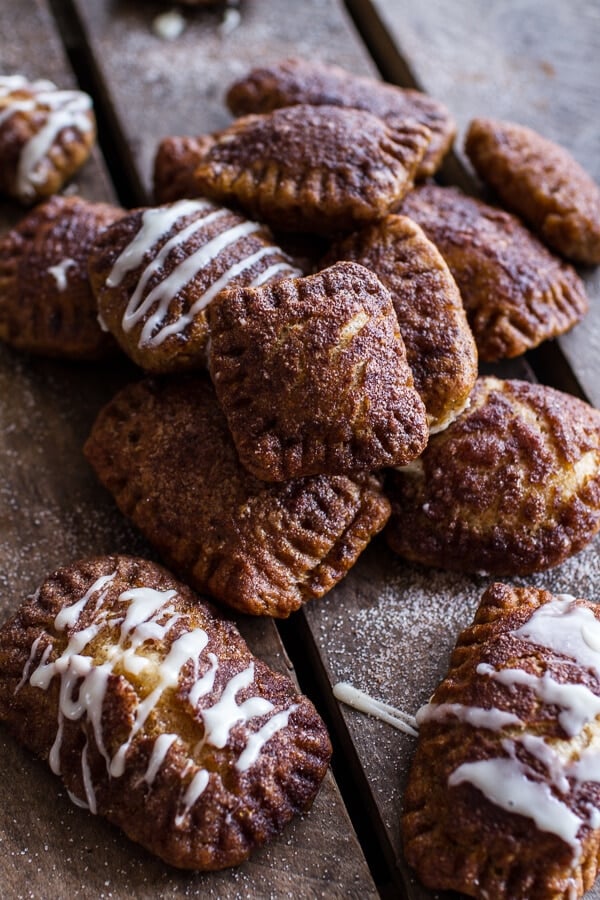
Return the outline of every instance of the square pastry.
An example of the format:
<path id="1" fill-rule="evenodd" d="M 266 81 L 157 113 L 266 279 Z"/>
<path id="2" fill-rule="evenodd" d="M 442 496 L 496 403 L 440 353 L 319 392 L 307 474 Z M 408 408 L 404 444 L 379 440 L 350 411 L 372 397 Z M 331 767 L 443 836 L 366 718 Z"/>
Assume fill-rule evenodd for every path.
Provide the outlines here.
<path id="1" fill-rule="evenodd" d="M 307 278 L 285 279 L 275 285 L 226 291 L 209 308 L 210 341 L 209 366 L 219 400 L 225 413 L 242 464 L 256 477 L 266 481 L 280 481 L 317 474 L 339 474 L 404 465 L 419 455 L 426 445 L 428 432 L 425 408 L 415 388 L 390 294 L 374 274 L 356 263 L 342 262 Z"/>

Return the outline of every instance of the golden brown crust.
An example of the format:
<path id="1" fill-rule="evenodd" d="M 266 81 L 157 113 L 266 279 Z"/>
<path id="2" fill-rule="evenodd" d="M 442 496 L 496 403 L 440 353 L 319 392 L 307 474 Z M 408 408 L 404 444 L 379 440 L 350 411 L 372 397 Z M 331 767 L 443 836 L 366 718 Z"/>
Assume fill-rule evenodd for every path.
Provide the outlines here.
<path id="1" fill-rule="evenodd" d="M 0 339 L 19 349 L 43 355 L 76 359 L 97 359 L 117 349 L 112 337 L 102 331 L 98 321 L 98 308 L 88 280 L 87 259 L 91 247 L 100 232 L 123 215 L 123 210 L 109 204 L 88 202 L 78 197 L 55 197 L 33 209 L 14 229 L 0 238 Z"/>
<path id="2" fill-rule="evenodd" d="M 282 277 L 297 275 L 299 271 L 273 241 L 269 230 L 223 207 L 217 207 L 207 201 L 184 202 L 155 208 L 134 210 L 101 235 L 90 253 L 89 264 L 90 280 L 103 320 L 123 349 L 138 365 L 150 372 L 175 372 L 205 367 L 208 338 L 207 308 L 219 291 L 229 286 L 274 281 Z M 144 243 L 143 259 L 134 260 L 121 277 L 114 277 L 113 268 L 143 231 L 148 222 L 155 222 L 172 210 L 177 212 Z"/>
<path id="3" fill-rule="evenodd" d="M 456 126 L 448 111 L 442 104 L 420 91 L 396 87 L 367 77 L 354 75 L 338 66 L 296 58 L 289 58 L 265 67 L 256 68 L 229 88 L 226 99 L 230 110 L 237 116 L 255 113 L 266 113 L 278 108 L 299 104 L 339 106 L 366 110 L 392 124 L 396 120 L 416 120 L 431 131 L 431 141 L 416 173 L 416 178 L 424 178 L 435 173 L 452 144 L 456 131 Z"/>
<path id="4" fill-rule="evenodd" d="M 521 739 L 543 740 L 548 752 L 555 748 L 561 760 L 576 759 L 598 731 L 593 712 L 582 732 L 569 739 L 560 722 L 561 707 L 544 701 L 530 686 L 519 684 L 509 676 L 506 684 L 490 676 L 489 671 L 514 670 L 586 689 L 600 697 L 599 675 L 560 654 L 514 635 L 543 605 L 556 600 L 549 592 L 529 587 L 516 588 L 496 583 L 485 592 L 473 624 L 459 636 L 447 676 L 430 699 L 431 706 L 419 712 L 419 742 L 409 778 L 402 823 L 406 859 L 429 888 L 458 891 L 474 897 L 502 900 L 568 900 L 581 896 L 595 882 L 600 854 L 600 834 L 582 822 L 580 858 L 575 860 L 573 848 L 550 830 L 538 830 L 532 818 L 499 807 L 468 781 L 449 786 L 448 779 L 462 764 L 497 758 L 518 760 L 533 779 L 547 782 L 550 795 L 585 821 L 590 808 L 600 808 L 600 791 L 598 783 L 571 781 L 567 790 L 557 791 L 541 756 L 527 751 Z M 494 728 L 468 724 L 456 713 L 439 717 L 426 715 L 443 703 L 503 712 L 521 721 Z M 596 604 L 578 600 L 575 605 L 600 618 Z M 521 794 L 526 783 L 522 776 Z"/>
<path id="5" fill-rule="evenodd" d="M 591 264 L 600 263 L 600 188 L 564 148 L 541 136 L 530 128 L 510 122 L 486 119 L 474 119 L 470 125 L 466 139 L 465 149 L 477 172 L 485 182 L 491 185 L 508 208 L 522 216 L 550 247 L 576 262 Z"/>
<path id="6" fill-rule="evenodd" d="M 60 91 L 50 82 L 29 82 L 20 76 L 0 76 L 0 113 L 3 119 L 0 125 L 0 192 L 28 204 L 56 193 L 87 160 L 95 140 L 96 128 L 90 98 L 80 91 Z"/>
<path id="7" fill-rule="evenodd" d="M 196 137 L 188 136 L 173 136 L 164 138 L 159 144 L 155 158 L 153 180 L 155 201 L 159 204 L 169 203 L 179 199 L 198 197 L 198 189 L 194 176 L 194 171 L 214 141 L 210 135 Z"/>
<path id="8" fill-rule="evenodd" d="M 568 330 L 581 319 L 588 309 L 588 302 L 583 283 L 573 268 L 550 253 L 514 216 L 467 196 L 457 189 L 426 185 L 410 193 L 403 202 L 401 210 L 417 222 L 441 252 L 458 284 L 481 359 L 491 361 L 514 357 Z"/>
<path id="9" fill-rule="evenodd" d="M 113 495 L 122 511 L 129 516 L 162 556 L 196 588 L 208 592 L 223 603 L 244 612 L 285 617 L 311 598 L 321 597 L 346 574 L 374 534 L 383 527 L 389 514 L 389 504 L 382 494 L 380 481 L 371 474 L 352 478 L 322 476 L 270 486 L 254 479 L 240 466 L 227 426 L 208 380 L 198 377 L 163 383 L 150 380 L 126 388 L 100 413 L 84 451 L 100 479 Z"/>
<path id="10" fill-rule="evenodd" d="M 426 412 L 413 384 L 390 295 L 373 273 L 354 263 L 343 262 L 312 276 L 255 289 L 241 288 L 221 294 L 209 311 L 210 338 L 209 369 L 242 464 L 256 477 L 270 482 L 319 474 L 342 474 L 404 464 L 419 455 L 427 441 Z"/>
<path id="11" fill-rule="evenodd" d="M 390 125 L 367 111 L 330 106 L 296 105 L 265 114 L 242 117 L 215 137 L 215 142 L 193 174 L 201 194 L 228 205 L 238 204 L 248 213 L 283 231 L 300 231 L 328 235 L 351 230 L 361 223 L 380 218 L 411 188 L 416 169 L 429 143 L 430 131 L 415 121 L 396 122 Z"/>
<path id="12" fill-rule="evenodd" d="M 145 560 L 113 556 L 79 562 L 53 573 L 0 631 L 0 717 L 22 742 L 58 769 L 69 792 L 120 827 L 131 837 L 172 865 L 208 871 L 242 863 L 254 848 L 273 838 L 296 813 L 309 809 L 327 768 L 331 750 L 325 727 L 311 704 L 286 677 L 274 671 L 252 655 L 236 628 L 162 568 Z M 226 730 L 224 742 L 211 735 L 205 713 L 223 699 L 225 687 L 245 670 L 233 700 L 238 707 L 250 698 L 262 698 L 246 723 L 241 715 Z M 133 600 L 122 593 L 142 588 L 154 604 L 157 592 L 173 592 L 158 599 L 159 609 L 153 614 L 150 605 L 136 620 L 147 633 L 143 636 L 124 620 Z M 240 768 L 241 755 L 254 735 L 275 716 L 288 712 L 288 717 L 260 749 L 248 768 Z M 160 735 L 175 738 L 152 778 L 151 755 Z M 190 804 L 185 790 L 204 769 L 208 783 L 198 799 Z M 91 592 L 77 619 L 65 625 L 56 616 Z M 214 669 L 214 682 L 196 700 L 189 693 L 201 677 Z M 62 658 L 45 689 L 32 675 Z M 150 695 L 165 676 L 168 683 L 152 704 Z M 75 660 L 65 648 L 73 639 L 80 647 Z M 143 721 L 141 703 L 144 698 L 150 714 Z M 173 646 L 186 640 L 185 652 L 173 651 Z M 170 672 L 161 664 L 171 652 Z M 102 695 L 102 669 L 109 674 Z M 125 744 L 123 773 L 118 771 Z M 79 692 L 79 704 L 68 704 Z M 138 639 L 137 650 L 125 653 Z M 168 678 L 175 665 L 175 681 Z M 89 628 L 87 642 L 80 636 Z M 142 726 L 135 732 L 136 716 Z M 163 627 L 171 616 L 172 627 Z M 91 663 L 96 672 L 87 675 Z"/>
<path id="13" fill-rule="evenodd" d="M 526 574 L 552 567 L 581 549 L 600 528 L 600 412 L 580 400 L 547 387 L 519 381 L 503 381 L 491 377 L 479 379 L 472 394 L 470 407 L 445 431 L 431 439 L 426 451 L 408 472 L 396 474 L 388 488 L 394 511 L 387 534 L 390 547 L 410 560 L 448 569 L 509 575 Z"/>
<path id="14" fill-rule="evenodd" d="M 406 216 L 389 215 L 380 222 L 358 232 L 333 246 L 326 260 L 352 260 L 373 271 L 390 292 L 416 387 L 426 407 L 430 431 L 440 431 L 463 409 L 477 377 L 477 352 L 457 287 L 440 253 L 419 227 Z"/>

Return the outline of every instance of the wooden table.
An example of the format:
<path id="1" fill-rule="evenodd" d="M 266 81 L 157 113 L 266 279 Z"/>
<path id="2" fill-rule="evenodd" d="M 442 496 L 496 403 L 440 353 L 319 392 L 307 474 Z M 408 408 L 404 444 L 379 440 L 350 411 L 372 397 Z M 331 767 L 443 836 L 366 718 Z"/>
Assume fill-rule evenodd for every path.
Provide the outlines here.
<path id="1" fill-rule="evenodd" d="M 62 86 L 77 82 L 93 93 L 100 122 L 101 148 L 76 180 L 76 191 L 90 199 L 118 199 L 129 207 L 149 199 L 151 166 L 157 141 L 166 134 L 210 132 L 230 121 L 222 101 L 226 85 L 255 64 L 294 54 L 336 62 L 356 72 L 382 75 L 398 84 L 416 84 L 448 104 L 458 120 L 461 136 L 470 117 L 482 113 L 521 120 L 565 144 L 600 182 L 599 130 L 600 10 L 595 1 L 530 0 L 401 0 L 311 0 L 285 4 L 271 0 L 242 0 L 239 18 L 222 10 L 185 12 L 186 29 L 171 43 L 154 35 L 151 22 L 170 5 L 142 0 L 5 0 L 0 5 L 0 72 L 52 78 Z M 399 829 L 402 794 L 415 740 L 378 721 L 337 705 L 331 687 L 341 679 L 411 713 L 425 701 L 444 672 L 457 633 L 470 619 L 487 580 L 406 566 L 376 540 L 346 579 L 325 600 L 308 606 L 286 623 L 240 619 L 238 624 L 256 652 L 278 669 L 292 671 L 326 717 L 335 744 L 334 766 L 311 812 L 237 870 L 207 875 L 180 873 L 160 864 L 106 823 L 72 806 L 55 777 L 0 730 L 0 894 L 3 898 L 312 897 L 433 897 L 417 885 L 402 859 Z M 52 569 L 78 557 L 112 551 L 152 555 L 133 528 L 124 521 L 82 458 L 81 447 L 97 412 L 121 384 L 138 376 L 130 365 L 75 365 L 31 358 L 0 349 L 0 586 L 0 612 L 4 617 Z M 584 272 L 593 307 L 586 321 L 566 337 L 496 372 L 510 376 L 536 378 L 600 404 L 600 273 Z M 534 584 L 594 598 L 600 573 L 599 540 L 556 570 L 528 579 Z M 440 178 L 474 188 L 458 139 L 455 154 L 446 164 Z M 14 224 L 20 211 L 5 202 L 0 208 L 0 228 Z M 587 896 L 600 899 L 600 885 Z"/>

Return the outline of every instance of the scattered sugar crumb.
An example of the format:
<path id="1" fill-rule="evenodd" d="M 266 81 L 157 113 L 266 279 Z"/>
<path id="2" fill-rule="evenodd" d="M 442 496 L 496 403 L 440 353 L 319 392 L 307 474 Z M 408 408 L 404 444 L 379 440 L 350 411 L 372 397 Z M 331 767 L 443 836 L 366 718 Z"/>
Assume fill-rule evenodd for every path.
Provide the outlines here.
<path id="1" fill-rule="evenodd" d="M 241 22 L 241 14 L 240 10 L 234 7 L 228 7 L 225 11 L 220 27 L 220 31 L 223 36 L 227 36 L 239 26 Z"/>
<path id="2" fill-rule="evenodd" d="M 175 10 L 170 11 L 156 16 L 152 24 L 152 29 L 155 35 L 161 39 L 169 41 L 176 40 L 184 31 L 186 27 L 186 22 L 182 14 Z"/>

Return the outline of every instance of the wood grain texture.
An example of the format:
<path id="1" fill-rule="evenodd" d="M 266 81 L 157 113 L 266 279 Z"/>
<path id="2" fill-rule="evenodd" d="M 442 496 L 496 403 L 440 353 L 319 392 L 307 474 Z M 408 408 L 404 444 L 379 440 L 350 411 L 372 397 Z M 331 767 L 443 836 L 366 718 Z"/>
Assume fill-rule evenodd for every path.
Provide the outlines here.
<path id="1" fill-rule="evenodd" d="M 0 732 L 0 894 L 7 900 L 20 897 L 40 898 L 76 896 L 101 898 L 206 897 L 212 898 L 313 896 L 350 897 L 373 896 L 377 893 L 332 776 L 328 775 L 311 813 L 293 822 L 278 841 L 255 854 L 252 860 L 237 869 L 209 875 L 176 872 L 131 843 L 118 830 L 74 806 L 47 767 L 19 747 L 2 728 Z M 77 365 L 28 357 L 2 346 L 0 358 L 0 620 L 6 618 L 52 569 L 78 558 L 110 552 L 153 555 L 132 527 L 124 520 L 83 459 L 81 448 L 99 408 L 125 383 L 140 373 L 120 358 L 102 365 Z M 47 7 L 33 0 L 0 4 L 0 72 L 23 72 L 32 77 L 49 77 L 62 87 L 74 83 Z M 272 621 L 247 619 L 237 622 L 253 651 L 273 667 L 294 676 Z M 68 189 L 94 200 L 113 198 L 113 192 L 98 152 Z M 0 231 L 13 225 L 23 212 L 14 205 L 0 202 Z M 160 121 L 160 106 L 155 103 L 151 122 Z M 138 120 L 149 113 L 139 108 Z"/>
<path id="2" fill-rule="evenodd" d="M 595 87 L 600 79 L 600 9 L 594 0 L 576 0 L 567 4 L 554 0 L 496 0 L 483 4 L 475 0 L 461 0 L 460 5 L 443 0 L 422 3 L 418 0 L 351 0 L 351 6 L 381 53 L 382 64 L 389 78 L 405 79 L 408 72 L 417 85 L 449 106 L 460 127 L 455 149 L 459 160 L 468 171 L 472 171 L 462 149 L 463 136 L 470 120 L 479 115 L 522 122 L 566 147 L 593 177 L 600 183 L 598 123 L 600 116 L 600 97 Z M 558 342 L 589 400 L 600 407 L 600 268 L 583 271 L 592 309 L 584 321 Z"/>

